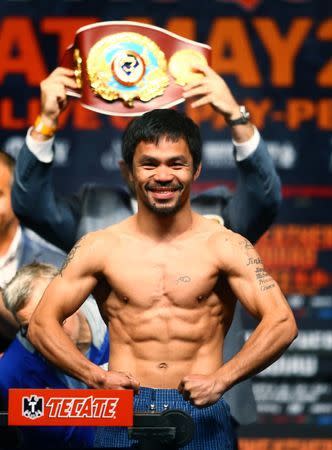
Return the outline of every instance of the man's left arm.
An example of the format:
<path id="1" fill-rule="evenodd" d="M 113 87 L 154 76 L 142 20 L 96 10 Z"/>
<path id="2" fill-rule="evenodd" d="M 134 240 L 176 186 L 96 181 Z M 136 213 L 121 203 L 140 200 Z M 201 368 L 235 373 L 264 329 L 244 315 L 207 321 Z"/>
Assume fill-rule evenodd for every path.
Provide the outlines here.
<path id="1" fill-rule="evenodd" d="M 221 274 L 225 275 L 228 284 L 235 298 L 239 299 L 244 308 L 254 317 L 258 320 L 258 324 L 239 352 L 219 369 L 218 374 L 219 380 L 227 390 L 232 386 L 244 379 L 254 375 L 263 370 L 279 358 L 297 336 L 297 328 L 294 316 L 290 307 L 278 284 L 265 269 L 261 258 L 251 243 L 245 238 L 229 231 L 225 236 L 219 238 L 216 248 L 219 255 Z"/>
<path id="2" fill-rule="evenodd" d="M 196 406 L 207 406 L 216 402 L 227 391 L 236 384 L 260 372 L 277 360 L 297 336 L 297 326 L 292 312 L 276 281 L 265 271 L 262 260 L 248 240 L 237 234 L 228 231 L 220 234 L 213 243 L 221 275 L 224 281 L 226 290 L 230 288 L 230 294 L 233 299 L 238 298 L 247 311 L 258 320 L 258 324 L 240 351 L 218 369 L 215 373 L 208 375 L 189 374 L 181 381 L 179 389 L 185 396 L 189 396 Z M 226 297 L 220 300 L 227 303 Z"/>
<path id="3" fill-rule="evenodd" d="M 272 159 L 268 152 L 267 147 L 256 128 L 251 122 L 234 124 L 239 119 L 245 117 L 226 83 L 214 70 L 207 66 L 198 66 L 194 68 L 206 76 L 195 82 L 187 85 L 184 89 L 184 98 L 189 99 L 196 98 L 191 105 L 194 108 L 209 104 L 224 117 L 225 121 L 230 125 L 234 147 L 234 154 L 238 171 L 238 179 L 235 192 L 228 200 L 222 211 L 213 211 L 222 215 L 226 227 L 246 237 L 252 242 L 256 242 L 272 223 L 279 209 L 281 201 L 281 184 Z"/>

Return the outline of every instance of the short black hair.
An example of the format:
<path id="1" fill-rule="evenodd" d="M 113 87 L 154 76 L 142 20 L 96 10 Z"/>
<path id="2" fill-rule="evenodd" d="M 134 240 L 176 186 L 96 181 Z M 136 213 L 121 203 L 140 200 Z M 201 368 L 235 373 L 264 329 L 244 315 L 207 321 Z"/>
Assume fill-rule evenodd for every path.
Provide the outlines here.
<path id="1" fill-rule="evenodd" d="M 134 119 L 128 126 L 123 134 L 122 145 L 122 157 L 131 171 L 133 164 L 133 159 L 136 148 L 140 142 L 144 142 L 153 143 L 157 145 L 162 138 L 166 138 L 173 142 L 176 142 L 183 137 L 187 144 L 193 159 L 193 165 L 195 173 L 200 163 L 202 156 L 202 142 L 199 127 L 186 115 L 171 109 L 156 109 L 146 113 L 139 117 Z"/>

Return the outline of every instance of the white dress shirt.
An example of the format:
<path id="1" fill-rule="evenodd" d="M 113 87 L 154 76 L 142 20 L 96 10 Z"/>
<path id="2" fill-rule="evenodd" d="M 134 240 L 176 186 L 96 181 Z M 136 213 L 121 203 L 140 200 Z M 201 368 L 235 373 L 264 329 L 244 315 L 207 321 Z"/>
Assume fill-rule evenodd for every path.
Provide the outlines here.
<path id="1" fill-rule="evenodd" d="M 18 268 L 19 260 L 21 256 L 23 248 L 22 233 L 21 227 L 19 225 L 8 250 L 5 255 L 0 257 L 0 286 L 1 288 L 13 278 Z"/>

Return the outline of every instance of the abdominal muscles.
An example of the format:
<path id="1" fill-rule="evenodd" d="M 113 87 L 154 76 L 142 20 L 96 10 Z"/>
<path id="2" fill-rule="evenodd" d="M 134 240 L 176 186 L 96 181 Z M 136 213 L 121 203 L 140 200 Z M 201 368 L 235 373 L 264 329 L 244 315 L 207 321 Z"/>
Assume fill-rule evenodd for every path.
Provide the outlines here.
<path id="1" fill-rule="evenodd" d="M 207 375 L 216 371 L 222 365 L 222 350 L 224 330 L 224 309 L 217 295 L 213 293 L 208 296 L 197 296 L 193 299 L 186 302 L 182 301 L 176 301 L 165 296 L 149 300 L 149 308 L 137 302 L 131 302 L 129 298 L 121 302 L 119 298 L 110 299 L 113 307 L 109 308 L 110 342 L 111 342 L 110 365 L 111 370 L 127 371 L 136 377 L 142 386 L 166 388 L 176 388 L 183 377 L 190 374 L 198 374 Z"/>

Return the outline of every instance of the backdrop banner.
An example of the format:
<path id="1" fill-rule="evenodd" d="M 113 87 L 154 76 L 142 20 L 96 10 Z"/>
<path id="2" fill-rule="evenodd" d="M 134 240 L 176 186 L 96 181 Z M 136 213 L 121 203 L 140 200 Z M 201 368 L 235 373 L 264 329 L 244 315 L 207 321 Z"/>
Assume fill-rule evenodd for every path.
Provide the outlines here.
<path id="1" fill-rule="evenodd" d="M 61 63 L 66 48 L 74 43 L 77 30 L 93 30 L 96 22 L 130 21 L 143 23 L 147 32 L 159 27 L 166 31 L 160 38 L 148 33 L 134 32 L 148 37 L 161 49 L 168 62 L 173 52 L 165 48 L 165 37 L 174 38 L 173 33 L 182 37 L 181 43 L 199 42 L 211 47 L 210 57 L 204 53 L 209 47 L 200 47 L 213 68 L 226 80 L 239 103 L 244 104 L 251 113 L 252 119 L 266 140 L 283 184 L 283 204 L 275 224 L 257 244 L 267 268 L 281 285 L 296 316 L 300 331 L 299 336 L 282 358 L 254 379 L 254 390 L 258 405 L 258 423 L 240 428 L 243 449 L 331 449 L 332 427 L 332 190 L 331 180 L 332 160 L 332 2 L 323 0 L 213 0 L 208 2 L 172 0 L 141 0 L 90 2 L 86 0 L 46 2 L 3 0 L 0 5 L 0 146 L 15 155 L 21 147 L 27 130 L 39 113 L 39 82 Z M 83 183 L 92 182 L 114 185 L 122 182 L 118 166 L 121 137 L 124 128 L 132 118 L 119 115 L 105 115 L 82 107 L 82 99 L 72 98 L 62 118 L 56 140 L 54 179 L 59 193 L 70 193 L 78 190 Z M 177 109 L 185 111 L 200 125 L 203 138 L 203 172 L 195 187 L 197 191 L 223 183 L 231 188 L 235 186 L 237 176 L 229 130 L 220 115 L 208 106 L 194 110 L 188 101 L 178 104 Z M 108 32 L 93 38 L 83 59 L 87 61 L 94 45 L 109 36 Z M 176 91 L 174 98 L 181 98 L 181 88 L 167 71 L 170 80 L 165 92 L 173 86 Z M 247 336 L 256 325 L 252 318 L 245 316 Z M 117 101 L 118 108 L 129 112 L 130 108 L 123 99 Z M 161 94 L 145 103 L 150 106 L 166 98 Z M 93 94 L 100 104 L 116 104 Z M 128 66 L 142 62 L 129 57 Z M 121 67 L 121 57 L 113 66 Z M 108 62 L 115 60 L 106 52 Z M 138 100 L 126 100 L 135 106 Z"/>

